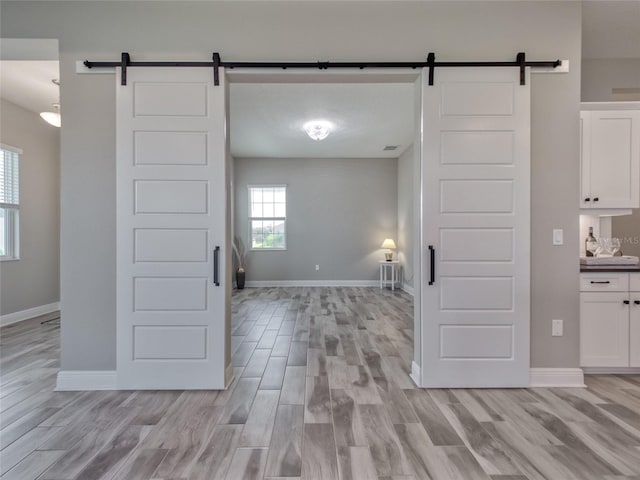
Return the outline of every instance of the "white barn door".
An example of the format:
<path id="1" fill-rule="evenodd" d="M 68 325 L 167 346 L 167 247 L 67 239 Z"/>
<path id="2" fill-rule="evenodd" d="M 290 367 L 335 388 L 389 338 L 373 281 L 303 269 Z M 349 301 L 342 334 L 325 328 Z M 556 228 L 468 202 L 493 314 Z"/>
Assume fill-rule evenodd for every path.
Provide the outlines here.
<path id="1" fill-rule="evenodd" d="M 220 86 L 213 86 L 213 71 L 204 68 L 129 68 L 127 86 L 121 86 L 119 68 L 117 72 L 117 376 L 119 389 L 223 389 L 225 385 L 225 344 L 230 278 L 227 272 L 229 255 L 227 197 L 226 86 L 222 69 L 220 75 Z"/>
<path id="2" fill-rule="evenodd" d="M 429 87 L 423 79 L 423 162 L 422 293 L 422 387 L 521 387 L 529 385 L 530 313 L 530 109 L 529 68 L 526 77 L 526 86 L 520 86 L 518 68 L 441 68 L 435 70 L 435 85 Z"/>

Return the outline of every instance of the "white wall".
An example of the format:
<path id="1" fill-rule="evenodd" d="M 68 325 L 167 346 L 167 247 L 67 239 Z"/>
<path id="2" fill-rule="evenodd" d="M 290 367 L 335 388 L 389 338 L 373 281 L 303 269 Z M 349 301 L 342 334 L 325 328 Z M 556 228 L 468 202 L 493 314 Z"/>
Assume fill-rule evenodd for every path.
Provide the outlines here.
<path id="1" fill-rule="evenodd" d="M 119 60 L 121 51 L 129 51 L 135 59 L 210 59 L 214 50 L 228 60 L 324 60 L 345 61 L 388 60 L 393 61 L 424 60 L 429 51 L 434 51 L 438 60 L 508 60 L 523 50 L 531 60 L 570 59 L 571 73 L 564 75 L 532 75 L 532 365 L 536 367 L 573 367 L 578 365 L 578 266 L 575 252 L 578 230 L 579 141 L 578 128 L 581 55 L 581 2 L 540 2 L 536 1 L 506 2 L 463 1 L 455 2 L 332 2 L 314 1 L 296 2 L 264 1 L 223 2 L 39 2 L 3 0 L 0 5 L 0 29 L 3 37 L 60 38 L 62 94 L 65 122 L 62 131 L 62 228 L 61 283 L 64 321 L 62 328 L 62 368 L 99 370 L 115 368 L 115 212 L 114 109 L 116 80 L 108 75 L 76 75 L 76 60 Z M 565 247 L 551 248 L 551 229 L 565 228 Z M 551 322 L 553 318 L 565 319 L 565 336 L 551 338 Z"/>
<path id="2" fill-rule="evenodd" d="M 397 237 L 398 257 L 403 267 L 403 283 L 412 289 L 414 285 L 414 224 L 414 162 L 415 158 L 413 144 L 398 158 L 397 193 L 397 203 L 398 233 Z"/>
<path id="3" fill-rule="evenodd" d="M 234 165 L 235 179 L 235 234 L 241 236 L 246 246 L 250 245 L 248 234 L 248 185 L 265 184 L 287 184 L 287 219 L 286 223 L 287 249 L 283 251 L 249 251 L 247 258 L 247 281 L 374 281 L 378 279 L 379 260 L 384 260 L 384 253 L 380 246 L 385 237 L 396 238 L 397 224 L 397 197 L 396 193 L 397 159 L 371 158 L 341 159 L 331 158 L 309 159 L 237 158 Z M 315 271 L 315 265 L 319 265 L 321 270 Z"/>
<path id="4" fill-rule="evenodd" d="M 0 316 L 51 304 L 59 301 L 59 258 L 60 140 L 59 129 L 48 125 L 37 114 L 3 99 L 0 108 L 0 142 L 23 149 L 20 160 L 20 260 L 0 262 Z"/>

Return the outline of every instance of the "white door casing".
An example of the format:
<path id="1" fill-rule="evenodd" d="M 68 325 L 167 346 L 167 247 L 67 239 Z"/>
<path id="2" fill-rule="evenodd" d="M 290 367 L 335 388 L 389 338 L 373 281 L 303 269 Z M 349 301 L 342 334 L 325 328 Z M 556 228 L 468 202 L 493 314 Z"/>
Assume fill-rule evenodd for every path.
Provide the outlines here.
<path id="1" fill-rule="evenodd" d="M 422 211 L 421 279 L 422 295 L 422 387 L 521 387 L 529 385 L 530 312 L 530 70 L 526 70 L 526 85 L 520 85 L 518 68 L 444 68 L 437 70 L 433 87 L 426 84 L 427 72 L 423 72 Z M 428 246 L 433 246 L 434 276 L 431 280 L 431 251 Z"/>
<path id="2" fill-rule="evenodd" d="M 119 389 L 225 389 L 225 340 L 229 310 L 229 261 L 228 170 L 226 128 L 226 87 L 224 69 L 220 73 L 220 86 L 214 86 L 210 68 L 129 68 L 127 86 L 121 86 L 119 68 L 116 73 L 117 127 L 117 380 Z M 218 285 L 214 284 L 214 250 L 218 246 Z"/>

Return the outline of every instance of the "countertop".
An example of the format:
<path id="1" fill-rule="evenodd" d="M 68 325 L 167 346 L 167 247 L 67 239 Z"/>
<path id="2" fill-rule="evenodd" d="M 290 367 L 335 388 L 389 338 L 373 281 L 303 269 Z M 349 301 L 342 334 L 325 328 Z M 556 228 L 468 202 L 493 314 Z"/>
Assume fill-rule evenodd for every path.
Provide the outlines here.
<path id="1" fill-rule="evenodd" d="M 640 265 L 637 264 L 632 266 L 626 265 L 604 265 L 594 266 L 580 265 L 580 273 L 640 273 Z"/>

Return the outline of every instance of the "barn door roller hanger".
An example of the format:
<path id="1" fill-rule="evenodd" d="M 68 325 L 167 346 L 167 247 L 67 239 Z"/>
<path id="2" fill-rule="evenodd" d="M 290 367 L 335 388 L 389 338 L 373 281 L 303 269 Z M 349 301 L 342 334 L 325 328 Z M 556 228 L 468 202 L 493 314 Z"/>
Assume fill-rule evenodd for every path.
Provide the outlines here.
<path id="1" fill-rule="evenodd" d="M 433 85 L 435 68 L 460 67 L 515 67 L 520 69 L 520 84 L 525 85 L 525 67 L 552 69 L 562 66 L 563 61 L 559 60 L 547 61 L 527 61 L 524 52 L 518 52 L 515 61 L 493 62 L 470 61 L 466 62 L 444 62 L 436 61 L 434 52 L 429 52 L 426 62 L 330 62 L 326 61 L 310 62 L 244 62 L 222 61 L 219 53 L 213 53 L 211 61 L 198 62 L 190 61 L 131 61 L 130 53 L 122 52 L 120 62 L 103 62 L 84 60 L 84 65 L 88 68 L 106 68 L 121 67 L 121 85 L 127 85 L 127 67 L 208 67 L 213 69 L 214 85 L 219 85 L 219 67 L 232 68 L 258 68 L 303 69 L 316 68 L 323 71 L 332 68 L 409 68 L 416 69 L 425 67 L 429 69 L 429 85 Z"/>

